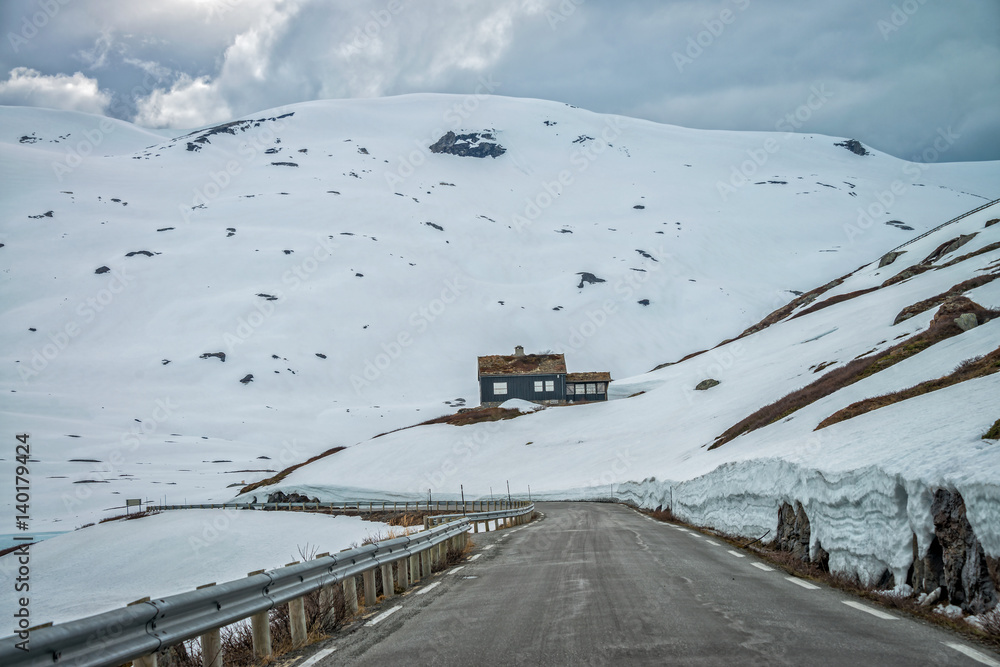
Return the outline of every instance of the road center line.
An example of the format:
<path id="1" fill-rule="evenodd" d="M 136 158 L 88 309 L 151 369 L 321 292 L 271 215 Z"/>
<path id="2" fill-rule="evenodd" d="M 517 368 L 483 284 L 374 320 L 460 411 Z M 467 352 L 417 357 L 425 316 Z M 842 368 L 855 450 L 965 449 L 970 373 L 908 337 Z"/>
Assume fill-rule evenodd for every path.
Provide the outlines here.
<path id="1" fill-rule="evenodd" d="M 370 627 L 375 625 L 396 612 L 403 608 L 400 604 L 378 615 L 366 623 L 366 627 Z"/>
<path id="2" fill-rule="evenodd" d="M 943 642 L 944 645 L 982 664 L 992 667 L 1000 667 L 1000 663 L 979 651 L 957 643 L 949 642 Z"/>
<path id="3" fill-rule="evenodd" d="M 442 583 L 438 581 L 433 583 L 432 583 L 425 587 L 415 593 L 415 595 L 421 595 L 426 593 L 432 590 Z"/>
<path id="4" fill-rule="evenodd" d="M 819 589 L 820 587 L 808 582 L 798 578 L 794 577 L 784 577 L 789 581 L 797 585 L 806 589 L 813 590 Z"/>
<path id="5" fill-rule="evenodd" d="M 845 601 L 843 603 L 851 607 L 867 613 L 884 620 L 897 620 L 897 617 L 855 601 Z"/>
<path id="6" fill-rule="evenodd" d="M 712 546 L 721 547 L 722 545 L 712 540 L 706 538 L 705 541 Z"/>
<path id="7" fill-rule="evenodd" d="M 755 563 L 751 563 L 751 565 L 761 570 L 769 572 L 774 571 L 774 568 L 772 568 L 760 563 L 754 562 Z"/>
<path id="8" fill-rule="evenodd" d="M 728 553 L 738 558 L 743 558 L 746 556 L 745 555 L 735 551 L 729 549 Z"/>

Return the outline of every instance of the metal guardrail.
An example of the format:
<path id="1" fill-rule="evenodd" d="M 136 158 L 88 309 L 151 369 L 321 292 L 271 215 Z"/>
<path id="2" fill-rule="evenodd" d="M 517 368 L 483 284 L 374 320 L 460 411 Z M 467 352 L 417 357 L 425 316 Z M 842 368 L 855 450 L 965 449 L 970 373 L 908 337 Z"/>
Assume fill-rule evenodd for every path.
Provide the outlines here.
<path id="1" fill-rule="evenodd" d="M 974 209 L 968 211 L 911 239 L 891 250 L 889 252 L 895 252 L 945 227 L 973 214 L 990 207 L 1000 202 L 999 198 Z"/>
<path id="2" fill-rule="evenodd" d="M 463 505 L 462 501 L 402 501 L 337 502 L 223 503 L 148 505 L 146 510 L 159 511 L 166 511 L 198 509 L 273 510 L 335 511 L 363 513 L 386 512 L 416 512 L 427 511 L 484 512 L 529 506 L 530 501 L 517 501 L 497 500 L 495 501 L 467 501 Z"/>
<path id="3" fill-rule="evenodd" d="M 327 586 L 349 581 L 353 584 L 353 578 L 396 563 L 405 572 L 404 560 L 416 556 L 426 559 L 428 551 L 446 544 L 462 545 L 472 523 L 531 515 L 534 505 L 525 502 L 522 507 L 461 515 L 427 517 L 441 524 L 414 535 L 392 539 L 268 571 L 252 574 L 245 578 L 166 597 L 138 602 L 123 608 L 66 623 L 29 630 L 29 652 L 17 649 L 18 636 L 11 636 L 0 640 L 0 665 L 7 667 L 39 667 L 55 665 L 73 665 L 77 667 L 111 667 L 133 660 L 152 665 L 148 657 L 162 649 L 209 633 L 236 622 L 250 618 Z M 409 581 L 421 578 L 411 570 L 415 561 L 411 560 Z"/>

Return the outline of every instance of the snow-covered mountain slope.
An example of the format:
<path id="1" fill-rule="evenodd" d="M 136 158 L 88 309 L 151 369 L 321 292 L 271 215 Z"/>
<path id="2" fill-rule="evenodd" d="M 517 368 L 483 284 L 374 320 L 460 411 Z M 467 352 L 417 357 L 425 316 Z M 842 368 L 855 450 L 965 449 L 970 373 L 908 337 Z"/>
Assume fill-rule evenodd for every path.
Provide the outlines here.
<path id="1" fill-rule="evenodd" d="M 731 337 L 792 297 L 850 271 L 927 229 L 997 196 L 1000 164 L 913 164 L 880 153 L 858 156 L 829 136 L 697 131 L 589 112 L 553 102 L 492 97 L 420 95 L 374 100 L 324 101 L 269 110 L 239 122 L 178 137 L 81 114 L 0 107 L 0 341 L 0 415 L 7 438 L 24 431 L 32 435 L 34 527 L 70 529 L 131 497 L 184 501 L 229 499 L 237 486 L 321 452 L 479 402 L 474 357 L 525 348 L 566 352 L 570 371 L 601 370 L 626 378 Z M 626 403 L 553 411 L 472 432 L 490 434 L 490 443 L 446 478 L 483 494 L 509 476 L 535 488 L 588 487 L 629 455 L 629 479 L 682 477 L 661 437 L 681 429 L 692 473 L 709 471 L 721 458 L 695 456 L 729 418 L 794 380 L 782 366 L 725 402 L 738 384 L 733 378 L 704 396 L 686 388 L 719 352 L 630 382 L 664 386 Z M 365 444 L 328 460 L 351 462 L 323 483 L 340 493 L 426 492 L 464 431 L 438 427 L 432 445 L 411 430 Z M 497 157 L 476 158 L 429 151 L 448 132 L 488 132 L 506 150 Z M 726 369 L 750 377 L 750 359 L 769 359 L 750 337 Z M 787 344 L 824 333 L 807 327 L 839 310 L 780 328 Z M 650 451 L 638 455 L 628 430 L 639 425 Z M 561 476 L 543 479 L 541 457 L 558 467 Z M 816 342 L 858 346 L 865 343 L 831 335 Z"/>
<path id="2" fill-rule="evenodd" d="M 936 259 L 934 268 L 902 281 L 775 325 L 682 362 L 616 382 L 617 400 L 591 405 L 550 408 L 511 420 L 461 426 L 433 425 L 393 432 L 298 469 L 271 490 L 297 491 L 325 499 L 390 495 L 411 496 L 431 488 L 437 497 L 454 497 L 462 484 L 467 495 L 503 491 L 505 479 L 521 498 L 529 486 L 534 499 L 600 498 L 614 495 L 654 508 L 661 505 L 694 522 L 754 538 L 774 530 L 780 504 L 801 502 L 811 521 L 811 547 L 828 551 L 830 568 L 874 581 L 887 569 L 902 583 L 913 560 L 913 536 L 923 556 L 935 535 L 930 502 L 936 489 L 958 491 L 964 498 L 969 521 L 988 556 L 1000 556 L 1000 443 L 982 437 L 1000 416 L 1000 372 L 925 394 L 816 430 L 821 421 L 857 400 L 898 391 L 951 373 L 961 362 L 1000 350 L 1000 317 L 945 339 L 896 364 L 842 388 L 764 427 L 710 450 L 717 437 L 746 416 L 858 358 L 878 353 L 928 328 L 938 305 L 894 325 L 898 313 L 971 278 L 1000 276 L 1000 224 L 986 225 L 1000 216 L 999 203 L 910 244 L 895 262 L 881 268 L 876 258 L 812 303 L 883 284 L 954 239 L 974 234 L 963 246 Z M 964 292 L 974 303 L 1000 307 L 1000 279 Z M 721 383 L 705 392 L 694 387 L 708 377 Z"/>

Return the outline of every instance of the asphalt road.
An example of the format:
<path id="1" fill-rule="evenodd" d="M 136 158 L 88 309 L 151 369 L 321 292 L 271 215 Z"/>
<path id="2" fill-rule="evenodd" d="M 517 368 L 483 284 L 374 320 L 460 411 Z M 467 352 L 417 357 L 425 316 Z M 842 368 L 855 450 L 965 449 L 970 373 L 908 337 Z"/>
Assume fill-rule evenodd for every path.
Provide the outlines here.
<path id="1" fill-rule="evenodd" d="M 313 659 L 310 666 L 419 664 L 436 665 L 723 665 L 973 665 L 1000 664 L 1000 656 L 940 628 L 887 611 L 835 590 L 797 579 L 746 554 L 739 557 L 722 541 L 649 519 L 621 505 L 582 503 L 539 503 L 544 519 L 520 528 L 475 536 L 474 560 L 424 581 L 405 595 L 386 601 L 352 631 L 316 647 L 328 655 Z M 961 653 L 962 649 L 978 652 L 980 660 Z"/>

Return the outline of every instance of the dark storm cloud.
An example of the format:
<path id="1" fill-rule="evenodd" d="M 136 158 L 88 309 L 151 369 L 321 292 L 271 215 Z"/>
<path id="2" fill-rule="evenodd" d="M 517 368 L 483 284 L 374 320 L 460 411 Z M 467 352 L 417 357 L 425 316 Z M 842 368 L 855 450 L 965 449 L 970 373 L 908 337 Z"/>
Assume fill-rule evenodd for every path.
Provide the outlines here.
<path id="1" fill-rule="evenodd" d="M 958 136 L 944 160 L 1000 159 L 1000 4 L 989 0 L 844 0 L 834 3 L 794 3 L 763 0 L 668 1 L 636 0 L 499 0 L 494 2 L 383 0 L 362 3 L 309 0 L 172 0 L 143 4 L 105 0 L 10 0 L 0 8 L 4 39 L 0 54 L 0 103 L 51 106 L 107 113 L 156 127 L 191 127 L 289 103 L 322 98 L 365 97 L 416 92 L 471 92 L 485 75 L 500 83 L 496 94 L 559 100 L 586 108 L 691 127 L 748 130 L 794 130 L 850 137 L 903 158 L 916 156 L 943 131 Z"/>

